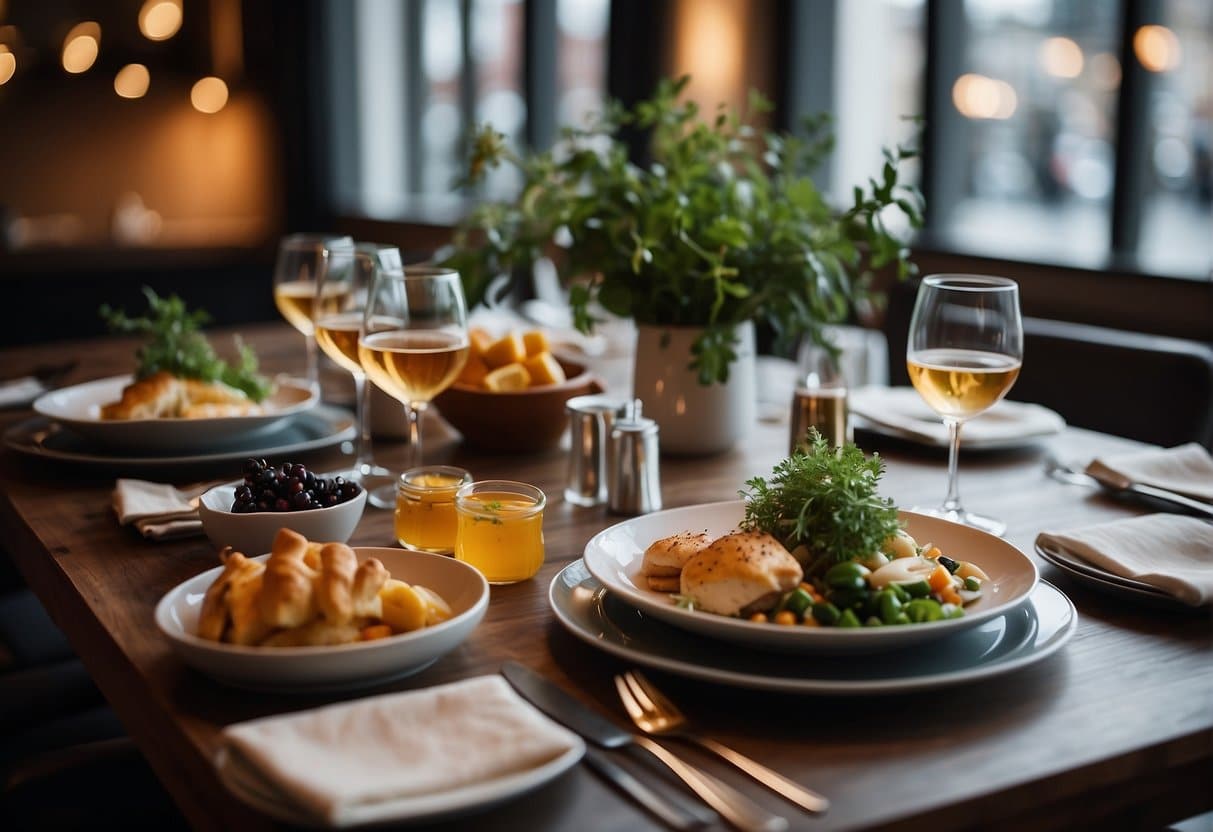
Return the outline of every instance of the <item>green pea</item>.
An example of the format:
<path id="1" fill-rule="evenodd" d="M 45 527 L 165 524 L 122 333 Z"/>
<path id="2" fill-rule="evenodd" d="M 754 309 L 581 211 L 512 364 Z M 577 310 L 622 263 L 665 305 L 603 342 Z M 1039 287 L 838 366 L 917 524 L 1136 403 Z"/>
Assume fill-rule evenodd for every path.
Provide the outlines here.
<path id="1" fill-rule="evenodd" d="M 913 598 L 925 598 L 930 595 L 931 590 L 929 584 L 925 579 L 912 582 L 899 584 L 895 585 L 900 587 Z"/>
<path id="2" fill-rule="evenodd" d="M 982 585 L 980 579 L 972 576 L 969 576 L 964 579 L 964 589 L 971 591 L 976 591 L 980 589 Z"/>
<path id="3" fill-rule="evenodd" d="M 891 625 L 897 623 L 897 619 L 901 612 L 903 606 L 902 602 L 892 590 L 886 590 L 879 593 L 879 614 L 883 623 Z"/>
<path id="4" fill-rule="evenodd" d="M 944 617 L 940 604 L 932 599 L 916 599 L 906 604 L 906 612 L 912 623 L 921 623 L 940 620 Z"/>
<path id="5" fill-rule="evenodd" d="M 859 589 L 866 587 L 866 580 L 865 575 L 869 572 L 861 565 L 852 561 L 847 561 L 835 565 L 826 572 L 825 581 L 831 588 L 842 589 L 850 588 Z"/>
<path id="6" fill-rule="evenodd" d="M 829 626 L 836 624 L 839 620 L 840 616 L 840 612 L 836 606 L 828 602 L 821 602 L 813 605 L 812 610 L 813 617 L 820 623 L 824 625 Z"/>
<path id="7" fill-rule="evenodd" d="M 873 627 L 882 626 L 883 624 L 882 620 L 876 616 L 870 616 L 863 622 L 865 627 Z"/>
<path id="8" fill-rule="evenodd" d="M 908 591 L 900 584 L 893 583 L 889 585 L 888 589 L 892 591 L 899 601 L 903 604 L 911 600 L 912 597 Z"/>
<path id="9" fill-rule="evenodd" d="M 843 611 L 838 620 L 837 627 L 844 627 L 853 628 L 861 626 L 858 618 L 852 609 L 848 609 Z"/>
<path id="10" fill-rule="evenodd" d="M 866 589 L 861 588 L 847 587 L 849 588 L 834 589 L 829 594 L 829 600 L 840 609 L 861 606 L 868 600 L 869 594 Z"/>
<path id="11" fill-rule="evenodd" d="M 785 598 L 783 604 L 783 608 L 789 610 L 798 616 L 802 616 L 807 608 L 812 605 L 812 598 L 804 589 L 798 587 Z"/>

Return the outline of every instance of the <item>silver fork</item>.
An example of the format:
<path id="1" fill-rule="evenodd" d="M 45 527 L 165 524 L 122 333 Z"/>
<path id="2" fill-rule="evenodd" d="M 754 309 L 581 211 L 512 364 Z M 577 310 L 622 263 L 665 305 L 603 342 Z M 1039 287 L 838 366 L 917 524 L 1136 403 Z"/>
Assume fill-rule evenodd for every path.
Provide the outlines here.
<path id="1" fill-rule="evenodd" d="M 687 729 L 687 719 L 680 710 L 638 671 L 629 671 L 615 678 L 626 707 L 634 723 L 646 734 L 677 738 L 694 743 L 728 761 L 763 785 L 809 812 L 822 813 L 828 809 L 830 801 L 821 795 L 806 788 L 748 757 L 710 738 L 700 736 Z M 623 690 L 631 694 L 625 698 Z"/>
<path id="2" fill-rule="evenodd" d="M 663 746 L 646 736 L 634 735 L 634 742 L 658 758 L 706 803 L 732 825 L 744 832 L 782 832 L 788 828 L 788 822 L 784 817 L 772 814 L 733 787 L 701 770 L 684 762 Z M 634 718 L 640 707 L 620 675 L 616 675 L 614 679 L 617 691 L 625 707 Z"/>

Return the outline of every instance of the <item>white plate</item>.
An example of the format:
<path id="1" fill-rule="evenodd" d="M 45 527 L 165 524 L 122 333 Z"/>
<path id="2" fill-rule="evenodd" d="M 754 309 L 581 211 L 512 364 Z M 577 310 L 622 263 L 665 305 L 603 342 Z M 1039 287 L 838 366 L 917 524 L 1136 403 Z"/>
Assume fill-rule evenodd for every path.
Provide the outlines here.
<path id="1" fill-rule="evenodd" d="M 433 589 L 449 603 L 454 614 L 449 621 L 420 630 L 373 641 L 322 647 L 263 648 L 224 644 L 195 636 L 203 595 L 223 569 L 217 566 L 178 585 L 163 597 L 155 609 L 155 622 L 182 660 L 196 669 L 220 681 L 238 687 L 287 693 L 318 693 L 349 690 L 390 681 L 419 672 L 457 646 L 473 631 L 485 614 L 489 597 L 489 585 L 477 570 L 452 558 L 394 548 L 355 547 L 359 560 L 376 556 L 394 577 Z"/>
<path id="2" fill-rule="evenodd" d="M 554 779 L 576 764 L 585 753 L 584 743 L 575 735 L 571 735 L 578 741 L 568 751 L 543 765 L 494 780 L 427 795 L 404 798 L 374 806 L 378 819 L 372 825 L 448 818 L 486 809 L 492 806 L 521 796 Z M 300 826 L 314 828 L 319 825 L 315 817 L 302 812 L 291 802 L 283 797 L 252 768 L 242 763 L 238 758 L 221 750 L 216 761 L 219 777 L 229 789 L 248 804 L 279 820 Z"/>
<path id="3" fill-rule="evenodd" d="M 800 694 L 852 695 L 898 694 L 976 681 L 1022 668 L 1051 656 L 1069 640 L 1077 626 L 1077 612 L 1068 598 L 1048 582 L 1039 582 L 1026 602 L 975 627 L 947 637 L 927 650 L 901 650 L 861 656 L 819 656 L 810 661 L 789 661 L 787 656 L 737 647 L 671 627 L 624 602 L 590 575 L 583 561 L 575 561 L 556 576 L 549 589 L 549 601 L 559 622 L 578 639 L 625 660 L 674 674 L 737 687 Z"/>
<path id="4" fill-rule="evenodd" d="M 260 414 L 209 418 L 165 418 L 130 420 L 105 420 L 100 417 L 101 406 L 121 399 L 123 388 L 132 382 L 132 376 L 126 375 L 97 380 L 55 390 L 38 398 L 32 406 L 36 412 L 65 426 L 94 442 L 118 448 L 183 452 L 209 448 L 218 442 L 271 430 L 285 419 L 314 407 L 318 401 L 317 393 L 307 387 L 283 379 L 276 382 L 276 390 L 263 403 L 265 412 Z"/>
<path id="5" fill-rule="evenodd" d="M 21 454 L 45 460 L 100 467 L 112 470 L 170 470 L 192 465 L 204 465 L 245 459 L 250 456 L 280 457 L 287 454 L 299 454 L 329 447 L 354 438 L 356 434 L 354 419 L 347 410 L 319 404 L 310 410 L 291 417 L 270 430 L 236 438 L 217 440 L 206 450 L 187 454 L 123 451 L 93 444 L 86 439 L 42 417 L 23 420 L 5 431 L 3 438 L 6 447 Z"/>
<path id="6" fill-rule="evenodd" d="M 850 390 L 848 405 L 856 427 L 878 434 L 943 448 L 948 447 L 948 433 L 938 414 L 931 410 L 912 387 L 871 387 Z M 1021 447 L 1061 432 L 1067 424 L 1059 414 L 1040 405 L 1003 400 L 987 411 L 965 422 L 962 433 L 961 448 L 969 450 L 994 450 Z"/>
<path id="7" fill-rule="evenodd" d="M 923 642 L 967 629 L 1010 610 L 1027 598 L 1039 579 L 1033 560 L 1006 541 L 975 529 L 925 515 L 902 511 L 899 515 L 918 544 L 933 543 L 950 557 L 975 563 L 991 578 L 982 585 L 983 597 L 965 608 L 964 617 L 928 623 L 867 628 L 787 627 L 678 608 L 667 593 L 648 591 L 640 574 L 645 549 L 655 540 L 686 530 L 705 530 L 714 537 L 734 529 L 743 517 L 744 504 L 741 500 L 672 509 L 634 518 L 606 529 L 587 542 L 584 558 L 589 572 L 620 598 L 651 615 L 683 629 L 756 648 L 787 652 L 873 652 Z"/>

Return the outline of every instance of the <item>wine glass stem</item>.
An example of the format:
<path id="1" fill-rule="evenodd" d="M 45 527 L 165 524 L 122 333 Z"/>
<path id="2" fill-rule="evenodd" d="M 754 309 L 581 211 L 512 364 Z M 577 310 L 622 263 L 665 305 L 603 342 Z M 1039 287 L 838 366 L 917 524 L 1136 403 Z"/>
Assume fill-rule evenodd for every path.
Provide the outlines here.
<path id="1" fill-rule="evenodd" d="M 412 451 L 412 467 L 420 467 L 423 463 L 421 429 L 421 421 L 425 407 L 424 403 L 414 403 L 406 406 L 409 424 L 409 440 Z"/>
<path id="2" fill-rule="evenodd" d="M 355 401 L 357 428 L 357 435 L 355 441 L 355 457 L 354 470 L 361 474 L 370 469 L 370 443 L 369 428 L 367 417 L 369 398 L 369 388 L 366 382 L 365 374 L 356 372 L 352 374 L 355 390 Z"/>
<path id="3" fill-rule="evenodd" d="M 320 392 L 319 381 L 319 369 L 318 348 L 315 336 L 314 334 L 305 334 L 306 347 L 307 353 L 307 379 L 308 385 L 318 393 Z"/>
<path id="4" fill-rule="evenodd" d="M 943 510 L 950 512 L 963 512 L 958 491 L 958 467 L 961 420 L 949 417 L 944 417 L 944 422 L 949 432 L 949 454 L 947 495 L 943 504 Z"/>

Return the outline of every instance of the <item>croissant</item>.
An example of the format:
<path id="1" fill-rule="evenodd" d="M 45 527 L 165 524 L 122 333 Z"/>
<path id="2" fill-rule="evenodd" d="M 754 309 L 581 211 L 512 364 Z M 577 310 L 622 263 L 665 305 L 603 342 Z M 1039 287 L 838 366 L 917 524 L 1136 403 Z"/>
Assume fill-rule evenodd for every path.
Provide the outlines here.
<path id="1" fill-rule="evenodd" d="M 328 543 L 320 549 L 321 572 L 316 587 L 318 606 L 322 615 L 330 622 L 336 624 L 345 623 L 353 617 L 353 606 L 352 593 L 356 571 L 358 567 L 356 556 L 351 548 L 341 543 Z"/>
<path id="2" fill-rule="evenodd" d="M 315 617 L 317 613 L 317 602 L 314 586 L 318 573 L 305 562 L 309 543 L 302 535 L 283 527 L 277 534 L 272 546 L 272 554 L 267 562 L 261 590 L 258 596 L 258 608 L 264 621 L 273 628 L 291 628 L 301 626 Z"/>
<path id="3" fill-rule="evenodd" d="M 221 554 L 225 569 L 205 593 L 199 616 L 198 633 L 200 637 L 216 641 L 221 640 L 228 626 L 229 618 L 232 614 L 233 598 L 237 607 L 245 603 L 242 599 L 256 597 L 264 567 L 261 563 L 248 559 L 241 553 L 227 549 Z M 247 625 L 242 622 L 240 630 L 247 630 Z"/>
<path id="4" fill-rule="evenodd" d="M 378 559 L 371 557 L 362 562 L 355 573 L 352 591 L 352 612 L 355 617 L 382 618 L 382 603 L 378 593 L 390 577 L 389 571 Z"/>

